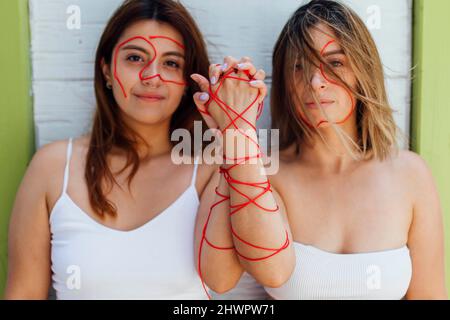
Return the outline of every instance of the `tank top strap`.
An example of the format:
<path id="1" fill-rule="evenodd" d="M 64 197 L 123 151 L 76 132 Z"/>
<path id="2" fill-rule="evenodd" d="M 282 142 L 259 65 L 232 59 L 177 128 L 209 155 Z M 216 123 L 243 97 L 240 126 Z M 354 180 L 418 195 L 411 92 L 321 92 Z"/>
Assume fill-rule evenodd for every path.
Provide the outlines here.
<path id="1" fill-rule="evenodd" d="M 69 179 L 69 167 L 72 151 L 72 138 L 70 138 L 68 142 L 66 156 L 66 161 L 64 174 L 63 187 L 63 191 L 62 189 L 63 194 L 66 193 Z"/>
<path id="2" fill-rule="evenodd" d="M 201 156 L 197 155 L 194 158 L 194 167 L 190 185 L 192 186 L 193 185 L 195 186 L 197 175 L 198 167 L 199 157 Z"/>

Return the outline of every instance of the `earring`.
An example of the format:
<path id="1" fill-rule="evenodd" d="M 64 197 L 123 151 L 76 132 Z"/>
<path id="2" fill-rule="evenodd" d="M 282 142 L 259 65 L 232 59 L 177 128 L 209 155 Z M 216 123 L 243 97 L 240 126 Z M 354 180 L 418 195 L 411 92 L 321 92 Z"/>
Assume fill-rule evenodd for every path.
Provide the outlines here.
<path id="1" fill-rule="evenodd" d="M 112 85 L 109 83 L 107 83 L 106 86 L 110 91 L 112 89 Z"/>

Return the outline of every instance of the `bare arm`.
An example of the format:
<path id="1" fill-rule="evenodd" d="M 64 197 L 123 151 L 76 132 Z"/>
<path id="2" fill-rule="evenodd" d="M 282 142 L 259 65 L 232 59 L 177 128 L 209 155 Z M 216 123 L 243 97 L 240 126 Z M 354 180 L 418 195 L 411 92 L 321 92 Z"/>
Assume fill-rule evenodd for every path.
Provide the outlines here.
<path id="1" fill-rule="evenodd" d="M 416 155 L 410 154 L 409 156 L 413 162 L 414 172 L 411 176 L 411 183 L 414 187 L 414 195 L 413 220 L 409 232 L 408 245 L 412 260 L 412 279 L 406 295 L 406 299 L 447 299 L 447 294 L 445 286 L 444 245 L 442 215 L 437 191 L 430 171 L 424 161 Z"/>
<path id="2" fill-rule="evenodd" d="M 37 152 L 29 166 L 18 191 L 10 220 L 8 247 L 8 273 L 5 294 L 5 299 L 47 299 L 51 276 L 50 247 L 50 234 L 46 196 L 48 177 L 48 168 L 52 166 L 54 147 L 46 146 Z"/>
<path id="3" fill-rule="evenodd" d="M 232 184 L 228 178 L 226 182 L 229 190 L 231 213 L 234 211 L 233 207 L 248 201 L 247 197 L 251 199 L 258 197 L 255 203 L 251 203 L 232 215 L 227 225 L 228 230 L 222 228 L 223 232 L 231 233 L 228 227 L 232 227 L 235 233 L 232 238 L 240 264 L 264 286 L 275 287 L 282 285 L 290 276 L 295 265 L 295 255 L 291 243 L 292 239 L 287 222 L 284 215 L 284 207 L 279 203 L 280 209 L 270 213 L 261 208 L 276 208 L 279 200 L 270 191 L 259 197 L 260 189 L 255 187 Z M 234 107 L 241 106 L 242 110 L 235 110 L 242 113 L 248 101 L 254 100 L 255 88 L 260 90 L 262 99 L 265 95 L 266 88 L 261 80 L 251 89 L 247 83 L 241 84 L 225 83 L 220 98 Z M 229 169 L 229 178 L 245 182 L 258 182 L 267 181 L 262 162 L 258 160 L 256 164 L 242 164 L 230 169 L 229 165 L 222 166 L 225 170 Z M 212 103 L 208 110 L 211 115 L 204 118 L 210 127 L 219 127 L 222 133 L 231 121 L 217 106 Z M 232 137 L 237 141 L 232 141 L 224 134 L 224 155 L 228 158 L 235 157 L 235 143 L 245 145 L 246 136 L 238 134 Z M 246 121 L 239 119 L 235 124 L 256 140 L 256 132 Z M 199 84 L 202 92 L 208 92 L 209 82 L 198 74 L 192 78 Z M 257 109 L 254 108 L 245 113 L 245 118 L 252 123 L 256 122 Z M 217 66 L 212 65 L 210 69 L 210 78 L 214 77 L 219 78 L 220 73 Z M 240 157 L 254 155 L 254 150 L 241 149 L 237 152 Z M 201 110 L 206 110 L 204 103 L 199 99 L 201 94 L 196 94 L 195 98 L 197 107 Z M 248 70 L 257 79 L 264 79 L 264 71 Z M 237 61 L 229 57 L 224 60 L 228 66 L 228 70 L 236 66 Z M 237 258 L 230 253 L 228 262 L 234 265 Z M 277 253 L 273 250 L 265 250 L 269 249 L 284 248 L 284 249 Z M 248 59 L 249 69 L 254 69 Z M 243 73 L 239 72 L 241 78 L 246 77 Z M 235 283 L 233 278 L 229 283 Z M 239 193 L 245 193 L 246 197 Z M 259 247 L 266 249 L 254 248 Z"/>
<path id="4" fill-rule="evenodd" d="M 231 216 L 231 223 L 235 233 L 233 239 L 241 265 L 261 284 L 268 287 L 278 287 L 288 280 L 295 266 L 295 255 L 292 245 L 292 237 L 286 216 L 285 207 L 281 198 L 272 186 L 271 191 L 263 193 L 261 188 L 238 183 L 229 188 L 231 208 L 250 201 L 248 198 L 254 199 L 255 203 L 250 203 Z M 230 176 L 233 180 L 245 182 L 263 182 L 268 180 L 262 162 L 259 158 L 256 164 L 245 164 L 236 166 L 229 171 Z M 225 147 L 225 154 L 229 156 L 228 151 Z M 251 153 L 245 152 L 249 157 Z M 254 132 L 254 138 L 256 138 L 256 132 Z"/>
<path id="5" fill-rule="evenodd" d="M 229 206 L 229 200 L 215 194 L 215 188 L 218 187 L 218 192 L 224 196 L 228 196 L 228 187 L 225 180 L 217 171 L 212 176 L 202 195 L 199 211 L 197 217 L 195 236 L 196 250 L 196 262 L 197 270 L 201 271 L 201 275 L 203 280 L 209 288 L 218 293 L 224 293 L 234 288 L 242 275 L 243 269 L 233 249 L 220 250 L 211 246 L 210 244 L 222 248 L 233 248 L 233 243 L 230 231 Z M 201 249 L 201 269 L 199 269 L 199 261 L 200 247 Z M 205 238 L 202 237 L 205 229 Z M 217 205 L 213 206 L 216 202 Z"/>

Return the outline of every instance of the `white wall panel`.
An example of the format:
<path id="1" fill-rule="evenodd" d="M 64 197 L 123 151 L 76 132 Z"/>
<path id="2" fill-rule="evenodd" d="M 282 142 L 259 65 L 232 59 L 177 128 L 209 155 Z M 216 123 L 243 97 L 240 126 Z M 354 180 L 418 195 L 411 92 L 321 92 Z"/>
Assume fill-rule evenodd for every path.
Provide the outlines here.
<path id="1" fill-rule="evenodd" d="M 36 141 L 39 146 L 54 140 L 78 135 L 88 130 L 95 105 L 93 90 L 93 65 L 97 43 L 108 18 L 122 1 L 117 0 L 30 0 L 31 50 L 33 73 L 34 110 L 36 127 Z M 208 48 L 212 62 L 220 62 L 224 55 L 232 55 L 238 57 L 245 55 L 251 56 L 257 66 L 266 70 L 268 75 L 267 84 L 271 84 L 271 57 L 273 46 L 284 24 L 292 12 L 305 1 L 287 0 L 274 1 L 264 0 L 184 0 L 183 2 L 196 19 L 208 43 Z M 412 0 L 353 0 L 347 1 L 369 25 L 374 9 L 380 13 L 380 28 L 370 28 L 381 54 L 387 77 L 388 94 L 392 105 L 397 112 L 395 118 L 398 125 L 404 132 L 409 133 L 410 106 L 411 29 Z M 69 30 L 66 25 L 69 15 L 66 10 L 72 5 L 79 6 L 81 14 L 81 29 Z M 268 98 L 266 104 L 266 111 L 258 126 L 265 127 L 269 125 Z"/>

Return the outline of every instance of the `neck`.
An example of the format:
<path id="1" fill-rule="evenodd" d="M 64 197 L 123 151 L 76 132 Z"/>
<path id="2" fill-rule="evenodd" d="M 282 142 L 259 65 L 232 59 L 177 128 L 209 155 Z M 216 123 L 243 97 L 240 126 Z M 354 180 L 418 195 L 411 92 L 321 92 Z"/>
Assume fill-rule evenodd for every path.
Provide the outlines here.
<path id="1" fill-rule="evenodd" d="M 172 146 L 169 139 L 170 119 L 166 121 L 159 123 L 155 124 L 151 124 L 141 123 L 133 120 L 127 119 L 125 122 L 129 128 L 138 134 L 141 139 L 138 139 L 137 144 L 137 149 L 139 156 L 143 161 L 156 157 L 170 153 Z"/>
<path id="2" fill-rule="evenodd" d="M 313 138 L 312 143 L 302 143 L 301 148 L 300 157 L 302 161 L 315 168 L 326 173 L 341 173 L 353 167 L 359 162 L 352 156 L 351 152 L 356 152 L 356 149 L 352 143 L 358 141 L 358 135 L 356 123 L 352 124 L 349 121 L 345 124 L 338 127 L 342 130 L 343 137 L 340 137 L 336 130 L 331 127 L 320 129 L 320 132 L 313 133 Z"/>

